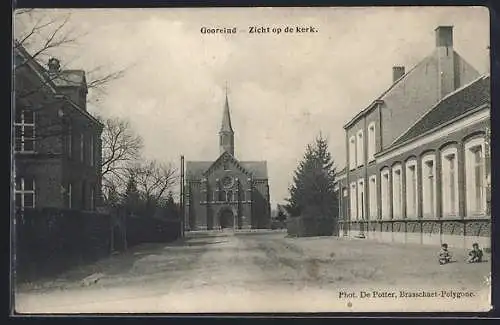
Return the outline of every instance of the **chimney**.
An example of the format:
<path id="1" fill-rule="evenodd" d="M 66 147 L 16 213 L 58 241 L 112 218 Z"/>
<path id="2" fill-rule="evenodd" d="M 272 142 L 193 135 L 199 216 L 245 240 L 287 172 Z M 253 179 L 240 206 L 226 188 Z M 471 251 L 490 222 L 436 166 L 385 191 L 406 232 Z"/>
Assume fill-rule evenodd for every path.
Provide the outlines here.
<path id="1" fill-rule="evenodd" d="M 436 39 L 436 47 L 453 47 L 453 26 L 440 26 L 435 29 Z"/>
<path id="2" fill-rule="evenodd" d="M 48 69 L 49 73 L 59 73 L 60 71 L 60 62 L 58 59 L 54 58 L 50 58 L 48 62 Z"/>
<path id="3" fill-rule="evenodd" d="M 438 65 L 438 80 L 439 78 L 438 89 L 440 98 L 442 98 L 459 87 L 459 79 L 458 70 L 456 73 L 454 68 L 455 64 L 454 62 L 455 58 L 453 46 L 453 26 L 439 26 L 435 29 L 436 41 L 436 46 Z"/>
<path id="4" fill-rule="evenodd" d="M 393 83 L 395 82 L 405 74 L 405 67 L 403 66 L 394 66 L 393 69 Z"/>

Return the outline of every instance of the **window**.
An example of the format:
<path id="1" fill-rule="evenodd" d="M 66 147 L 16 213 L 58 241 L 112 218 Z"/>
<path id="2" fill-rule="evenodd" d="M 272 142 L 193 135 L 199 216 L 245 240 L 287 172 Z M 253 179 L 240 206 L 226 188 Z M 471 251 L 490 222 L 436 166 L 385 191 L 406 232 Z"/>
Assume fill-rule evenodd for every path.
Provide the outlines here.
<path id="1" fill-rule="evenodd" d="M 217 190 L 216 190 L 214 191 L 213 192 L 213 202 L 216 202 L 217 200 L 217 196 L 218 196 L 217 194 Z"/>
<path id="2" fill-rule="evenodd" d="M 35 182 L 34 178 L 28 178 L 18 177 L 16 178 L 15 195 L 15 201 L 16 207 L 21 209 L 28 208 L 35 208 Z"/>
<path id="3" fill-rule="evenodd" d="M 72 207 L 72 185 L 70 182 L 68 185 L 67 196 L 68 204 L 68 208 L 71 209 Z"/>
<path id="4" fill-rule="evenodd" d="M 372 161 L 375 159 L 374 157 L 376 150 L 376 139 L 375 126 L 375 122 L 371 122 L 368 127 L 368 161 Z"/>
<path id="5" fill-rule="evenodd" d="M 418 184 L 417 179 L 418 181 L 417 168 L 417 162 L 414 158 L 406 163 L 406 218 L 417 218 L 418 214 Z"/>
<path id="6" fill-rule="evenodd" d="M 228 202 L 232 201 L 233 197 L 233 195 L 232 191 L 227 191 L 226 193 L 226 197 L 225 201 Z"/>
<path id="7" fill-rule="evenodd" d="M 381 171 L 381 214 L 383 219 L 390 219 L 390 180 L 389 169 L 387 168 Z"/>
<path id="8" fill-rule="evenodd" d="M 393 218 L 403 218 L 402 201 L 403 197 L 402 196 L 402 169 L 400 164 L 397 165 L 392 168 L 392 190 L 393 198 L 392 196 L 393 202 L 392 206 L 393 208 Z"/>
<path id="9" fill-rule="evenodd" d="M 351 182 L 350 199 L 350 214 L 351 220 L 357 220 L 357 197 L 356 184 L 354 181 L 352 184 Z"/>
<path id="10" fill-rule="evenodd" d="M 67 145 L 68 158 L 72 158 L 72 140 L 73 142 L 72 133 L 72 128 L 70 125 L 68 128 Z"/>
<path id="11" fill-rule="evenodd" d="M 89 162 L 91 166 L 94 166 L 94 138 L 93 134 L 90 135 L 89 150 Z"/>
<path id="12" fill-rule="evenodd" d="M 364 163 L 364 145 L 363 147 L 364 141 L 363 136 L 363 132 L 361 129 L 357 134 L 357 166 L 362 166 Z"/>
<path id="13" fill-rule="evenodd" d="M 361 179 L 358 182 L 358 189 L 357 187 L 358 195 L 358 199 L 357 197 L 358 205 L 358 214 L 357 212 L 358 219 L 363 220 L 365 219 L 365 198 L 364 191 L 365 193 L 364 185 L 364 181 L 365 180 Z"/>
<path id="14" fill-rule="evenodd" d="M 95 208 L 95 192 L 93 186 L 90 191 L 90 210 L 92 210 L 92 212 Z"/>
<path id="15" fill-rule="evenodd" d="M 84 160 L 84 135 L 82 134 L 80 134 L 80 161 L 83 162 Z"/>
<path id="16" fill-rule="evenodd" d="M 435 159 L 434 154 L 426 155 L 422 160 L 422 192 L 423 196 L 422 201 L 423 217 L 428 218 L 432 218 L 436 216 L 436 211 L 435 174 Z"/>
<path id="17" fill-rule="evenodd" d="M 351 170 L 356 168 L 356 141 L 354 136 L 352 136 L 349 141 L 349 165 Z"/>
<path id="18" fill-rule="evenodd" d="M 441 152 L 441 186 L 442 200 L 443 216 L 457 216 L 458 212 L 458 177 L 457 148 L 449 148 Z"/>
<path id="19" fill-rule="evenodd" d="M 370 219 L 374 220 L 377 219 L 377 213 L 378 215 L 377 207 L 377 194 L 376 179 L 376 175 L 372 175 L 369 179 L 369 189 L 368 187 L 369 195 L 369 215 Z"/>
<path id="20" fill-rule="evenodd" d="M 468 216 L 483 215 L 486 213 L 486 201 L 485 188 L 486 184 L 485 179 L 485 168 L 484 163 L 485 143 L 483 138 L 476 138 L 471 140 L 465 144 L 466 183 L 466 192 L 467 214 Z"/>
<path id="21" fill-rule="evenodd" d="M 34 152 L 35 142 L 35 113 L 30 110 L 21 110 L 18 112 L 16 112 L 16 116 L 14 124 L 15 130 L 15 152 Z"/>

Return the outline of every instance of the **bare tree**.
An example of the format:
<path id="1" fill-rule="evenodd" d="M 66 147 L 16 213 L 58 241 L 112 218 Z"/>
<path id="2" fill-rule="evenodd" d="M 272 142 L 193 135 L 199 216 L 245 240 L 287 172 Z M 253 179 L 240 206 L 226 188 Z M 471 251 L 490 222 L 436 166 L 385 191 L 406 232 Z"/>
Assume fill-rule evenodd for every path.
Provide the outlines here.
<path id="1" fill-rule="evenodd" d="M 169 164 L 160 163 L 154 160 L 149 160 L 135 166 L 129 171 L 133 173 L 137 188 L 143 197 L 144 201 L 148 207 L 157 206 L 160 201 L 167 198 L 169 191 L 176 183 L 178 178 L 178 174 L 176 168 Z"/>
<path id="2" fill-rule="evenodd" d="M 86 32 L 78 31 L 69 24 L 71 20 L 71 12 L 65 12 L 61 13 L 54 11 L 49 13 L 45 10 L 31 9 L 17 9 L 14 14 L 14 22 L 15 28 L 13 49 L 25 49 L 30 53 L 31 59 L 43 66 L 47 63 L 49 58 L 60 52 L 62 48 L 72 46 L 79 47 L 78 40 L 85 36 Z M 87 69 L 87 88 L 93 90 L 97 90 L 89 97 L 99 101 L 98 94 L 106 94 L 105 87 L 109 82 L 123 77 L 128 67 L 120 69 L 114 71 L 110 71 L 102 66 L 92 67 Z M 48 83 L 57 79 L 65 80 L 66 76 L 62 73 L 47 75 L 45 82 Z M 16 97 L 25 97 L 37 92 L 37 89 L 31 89 L 28 94 L 17 93 Z M 16 62 L 15 71 L 27 64 L 29 60 L 23 62 Z M 61 68 L 62 72 L 72 63 L 68 60 Z"/>
<path id="3" fill-rule="evenodd" d="M 142 138 L 134 132 L 129 122 L 124 119 L 114 117 L 115 118 L 100 119 L 104 125 L 102 136 L 102 168 L 103 190 L 104 195 L 113 191 L 118 191 L 125 186 L 129 171 L 131 170 L 133 164 L 139 159 L 143 145 Z"/>

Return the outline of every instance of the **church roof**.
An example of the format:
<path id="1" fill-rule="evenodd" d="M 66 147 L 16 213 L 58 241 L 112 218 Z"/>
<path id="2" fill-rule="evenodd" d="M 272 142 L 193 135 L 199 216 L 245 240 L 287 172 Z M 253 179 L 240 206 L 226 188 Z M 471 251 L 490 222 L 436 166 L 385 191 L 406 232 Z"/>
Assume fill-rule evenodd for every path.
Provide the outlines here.
<path id="1" fill-rule="evenodd" d="M 214 161 L 186 161 L 186 178 L 189 179 L 194 180 L 203 178 L 205 173 L 214 163 Z M 267 170 L 267 161 L 239 161 L 234 158 L 240 165 L 256 179 L 268 179 Z"/>
<path id="2" fill-rule="evenodd" d="M 265 161 L 240 161 L 240 164 L 247 170 L 252 173 L 253 176 L 258 179 L 266 179 L 268 178 L 267 171 L 267 162 Z"/>
<path id="3" fill-rule="evenodd" d="M 230 114 L 228 100 L 227 94 L 226 93 L 225 103 L 222 120 L 220 132 L 230 132 L 232 133 L 233 131 L 231 123 L 231 119 Z"/>
<path id="4" fill-rule="evenodd" d="M 213 163 L 213 161 L 186 161 L 186 178 L 189 179 L 200 179 L 202 178 L 204 173 Z"/>

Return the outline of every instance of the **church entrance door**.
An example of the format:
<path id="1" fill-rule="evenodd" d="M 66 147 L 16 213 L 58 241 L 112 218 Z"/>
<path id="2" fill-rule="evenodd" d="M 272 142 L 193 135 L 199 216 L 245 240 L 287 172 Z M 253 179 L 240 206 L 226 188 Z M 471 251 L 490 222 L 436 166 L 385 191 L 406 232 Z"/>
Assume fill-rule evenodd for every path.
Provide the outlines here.
<path id="1" fill-rule="evenodd" d="M 224 209 L 222 209 L 220 213 L 220 225 L 222 229 L 227 228 L 233 228 L 234 222 L 234 216 L 232 210 L 228 208 Z"/>

